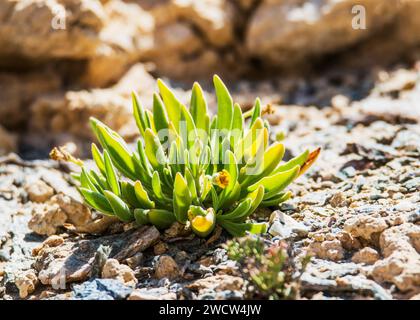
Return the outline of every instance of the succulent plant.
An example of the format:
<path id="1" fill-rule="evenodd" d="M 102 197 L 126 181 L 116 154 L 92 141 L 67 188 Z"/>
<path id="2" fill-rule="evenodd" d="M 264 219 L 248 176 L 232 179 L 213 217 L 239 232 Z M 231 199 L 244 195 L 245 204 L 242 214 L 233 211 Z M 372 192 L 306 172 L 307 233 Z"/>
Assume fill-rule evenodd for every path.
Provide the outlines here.
<path id="1" fill-rule="evenodd" d="M 202 237 L 207 237 L 218 224 L 234 236 L 243 236 L 246 232 L 255 233 L 265 232 L 267 224 L 250 222 L 249 217 L 260 206 L 275 206 L 291 197 L 291 192 L 285 191 L 286 187 L 313 163 L 319 153 L 319 149 L 312 152 L 307 151 L 285 163 L 281 162 L 285 151 L 284 145 L 278 142 L 269 145 L 269 123 L 263 120 L 261 102 L 257 98 L 253 108 L 248 112 L 243 113 L 239 105 L 234 103 L 226 87 L 218 76 L 214 76 L 214 83 L 217 100 L 217 114 L 210 117 L 203 92 L 198 82 L 193 85 L 189 109 L 180 102 L 169 88 L 162 81 L 158 80 L 159 95 L 154 93 L 152 111 L 143 108 L 136 94 L 132 95 L 134 116 L 141 135 L 136 147 L 131 149 L 119 134 L 96 119 L 91 118 L 91 125 L 103 151 L 92 143 L 92 156 L 98 170 L 90 170 L 82 165 L 81 173 L 76 176 L 80 183 L 79 190 L 88 205 L 106 215 L 115 216 L 126 223 L 134 220 L 139 224 L 152 224 L 161 229 L 167 228 L 176 222 L 190 225 L 193 232 Z"/>

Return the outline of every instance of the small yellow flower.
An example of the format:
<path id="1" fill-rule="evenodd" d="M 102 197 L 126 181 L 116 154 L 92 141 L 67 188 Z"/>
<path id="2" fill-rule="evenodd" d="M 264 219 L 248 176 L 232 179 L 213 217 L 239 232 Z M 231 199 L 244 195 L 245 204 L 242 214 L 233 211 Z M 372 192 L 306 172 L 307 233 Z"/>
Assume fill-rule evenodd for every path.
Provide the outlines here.
<path id="1" fill-rule="evenodd" d="M 214 210 L 212 208 L 208 208 L 210 209 L 207 209 L 206 215 L 197 215 L 193 218 L 193 214 L 189 214 L 190 219 L 191 217 L 191 226 L 194 232 L 198 235 L 202 237 L 206 237 L 208 235 L 212 232 L 214 228 L 216 223 Z"/>
<path id="2" fill-rule="evenodd" d="M 214 176 L 213 183 L 223 189 L 227 187 L 229 185 L 230 179 L 230 175 L 228 171 L 224 169 L 223 170 L 219 172 Z"/>

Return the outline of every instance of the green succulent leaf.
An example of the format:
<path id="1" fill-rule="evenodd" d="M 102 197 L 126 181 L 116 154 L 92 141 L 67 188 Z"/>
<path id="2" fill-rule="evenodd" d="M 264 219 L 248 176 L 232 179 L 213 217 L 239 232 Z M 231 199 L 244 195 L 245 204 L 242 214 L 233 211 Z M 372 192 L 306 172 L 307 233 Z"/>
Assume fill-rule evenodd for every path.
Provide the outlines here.
<path id="1" fill-rule="evenodd" d="M 135 196 L 140 205 L 140 207 L 146 209 L 150 209 L 155 207 L 155 203 L 152 201 L 150 199 L 148 195 L 141 182 L 140 181 L 136 181 L 134 184 L 134 188 Z"/>
<path id="2" fill-rule="evenodd" d="M 261 117 L 261 102 L 259 98 L 257 98 L 254 105 L 253 110 L 252 117 L 250 123 L 250 127 L 254 124 L 257 119 Z"/>
<path id="3" fill-rule="evenodd" d="M 248 187 L 247 190 L 249 192 L 255 191 L 259 186 L 263 186 L 265 188 L 265 192 L 264 199 L 268 199 L 281 191 L 289 185 L 297 176 L 299 174 L 300 166 L 296 165 L 293 169 L 283 172 L 280 172 L 262 179 L 256 183 Z"/>
<path id="4" fill-rule="evenodd" d="M 104 194 L 109 203 L 109 204 L 112 208 L 113 211 L 117 217 L 121 220 L 125 222 L 129 222 L 133 220 L 133 215 L 128 206 L 122 199 L 113 193 L 109 191 L 104 191 Z"/>
<path id="5" fill-rule="evenodd" d="M 232 236 L 236 237 L 240 237 L 246 235 L 247 231 L 248 232 L 252 234 L 258 234 L 265 233 L 267 229 L 267 227 L 265 223 L 237 223 L 229 221 L 220 221 L 220 225 L 229 232 Z"/>
<path id="6" fill-rule="evenodd" d="M 140 101 L 136 93 L 133 92 L 132 95 L 133 112 L 136 123 L 137 126 L 142 136 L 144 136 L 144 133 L 147 128 L 150 128 L 146 114 L 144 109 L 140 102 Z"/>
<path id="7" fill-rule="evenodd" d="M 310 150 L 305 150 L 305 151 L 296 157 L 283 164 L 281 164 L 273 171 L 273 175 L 274 174 L 281 172 L 284 172 L 289 170 L 293 168 L 298 165 L 298 166 L 302 166 L 308 158 L 310 152 L 308 151 Z"/>
<path id="8" fill-rule="evenodd" d="M 169 118 L 173 123 L 177 132 L 179 132 L 179 124 L 181 117 L 181 109 L 182 103 L 178 100 L 174 94 L 164 82 L 160 79 L 158 79 L 157 82 L 160 94 L 165 105 L 167 113 Z"/>
<path id="9" fill-rule="evenodd" d="M 163 103 L 159 96 L 155 93 L 153 96 L 153 109 L 154 121 L 155 127 L 158 133 L 161 130 L 168 129 L 169 125 L 168 117 Z"/>
<path id="10" fill-rule="evenodd" d="M 105 167 L 103 157 L 100 151 L 94 142 L 93 144 L 92 142 L 91 148 L 92 156 L 95 163 L 98 168 L 103 175 L 106 175 L 105 171 Z"/>
<path id="11" fill-rule="evenodd" d="M 171 226 L 176 220 L 173 212 L 161 209 L 134 209 L 134 216 L 137 223 L 141 225 L 150 223 L 154 225 L 159 229 L 165 229 Z"/>
<path id="12" fill-rule="evenodd" d="M 106 126 L 99 124 L 96 125 L 97 130 L 97 134 L 100 141 L 103 147 L 109 154 L 118 170 L 122 171 L 128 178 L 135 179 L 135 165 L 133 160 L 132 155 L 122 138 L 117 134 Z"/>
<path id="13" fill-rule="evenodd" d="M 217 218 L 222 221 L 225 220 L 230 220 L 235 221 L 236 219 L 240 219 L 247 216 L 247 214 L 251 208 L 252 200 L 248 198 L 243 201 L 232 211 L 225 214 L 220 215 L 219 214 Z"/>
<path id="14" fill-rule="evenodd" d="M 284 193 L 280 193 L 274 196 L 263 201 L 262 200 L 262 205 L 266 207 L 272 206 L 276 206 L 283 202 L 287 201 L 288 200 L 292 197 L 292 192 L 290 191 Z"/>
<path id="15" fill-rule="evenodd" d="M 188 210 L 192 202 L 191 195 L 187 182 L 181 174 L 177 173 L 175 178 L 174 189 L 173 205 L 174 209 L 174 213 L 177 221 L 181 223 L 186 223 Z"/>
<path id="16" fill-rule="evenodd" d="M 113 165 L 110 157 L 106 149 L 104 152 L 104 161 L 107 180 L 111 190 L 114 193 L 118 196 L 122 194 L 120 188 L 116 171 Z"/>
<path id="17" fill-rule="evenodd" d="M 158 137 L 154 134 L 152 130 L 148 129 L 145 132 L 145 153 L 148 159 L 148 160 L 154 169 L 161 170 L 166 161 L 166 156 L 165 156 L 163 148 L 160 142 Z"/>
<path id="18" fill-rule="evenodd" d="M 106 197 L 99 193 L 83 187 L 78 189 L 83 196 L 89 206 L 101 212 L 106 215 L 113 216 L 114 216 L 114 212 L 108 201 Z"/>
<path id="19" fill-rule="evenodd" d="M 232 126 L 233 110 L 233 101 L 228 90 L 220 78 L 216 74 L 213 79 L 215 89 L 217 98 L 218 111 L 217 116 L 217 129 L 221 130 L 225 129 L 230 130 Z"/>
<path id="20" fill-rule="evenodd" d="M 191 96 L 190 107 L 190 112 L 197 129 L 204 130 L 208 134 L 209 130 L 210 116 L 209 118 L 207 107 L 207 103 L 204 97 L 204 95 L 200 85 L 198 83 L 194 83 Z"/>

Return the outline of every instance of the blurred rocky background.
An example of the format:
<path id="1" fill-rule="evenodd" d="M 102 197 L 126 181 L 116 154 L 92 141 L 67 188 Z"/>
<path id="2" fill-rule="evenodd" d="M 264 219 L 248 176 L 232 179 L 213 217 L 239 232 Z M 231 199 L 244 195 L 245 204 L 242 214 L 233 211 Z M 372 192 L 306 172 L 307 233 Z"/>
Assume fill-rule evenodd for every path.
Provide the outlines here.
<path id="1" fill-rule="evenodd" d="M 249 106 L 256 93 L 264 96 L 267 102 L 323 106 L 329 104 L 335 95 L 342 94 L 352 101 L 366 96 L 378 77 L 378 70 L 394 67 L 399 63 L 413 64 L 419 56 L 420 38 L 420 1 L 412 0 L 124 0 L 0 0 L 0 154 L 15 150 L 28 159 L 45 157 L 50 146 L 72 141 L 74 149 L 80 153 L 91 136 L 87 121 L 89 116 L 96 116 L 118 130 L 128 139 L 136 134 L 131 121 L 129 94 L 133 89 L 139 92 L 145 105 L 149 104 L 156 76 L 166 78 L 184 94 L 184 88 L 195 80 L 209 81 L 214 73 L 220 74 L 229 84 L 244 107 Z M 354 29 L 351 24 L 357 12 L 351 12 L 355 5 L 363 6 L 366 14 L 365 28 Z"/>

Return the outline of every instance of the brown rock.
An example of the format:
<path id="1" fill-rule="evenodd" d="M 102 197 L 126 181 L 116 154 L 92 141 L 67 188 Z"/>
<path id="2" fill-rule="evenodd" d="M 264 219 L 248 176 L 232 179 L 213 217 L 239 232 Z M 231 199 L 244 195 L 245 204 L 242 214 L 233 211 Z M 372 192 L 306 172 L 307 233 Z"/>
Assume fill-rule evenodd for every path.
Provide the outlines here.
<path id="1" fill-rule="evenodd" d="M 39 180 L 33 183 L 30 183 L 25 186 L 25 190 L 28 194 L 30 200 L 34 202 L 37 202 L 41 203 L 46 201 L 54 194 L 54 190 L 44 182 L 41 180 Z"/>
<path id="2" fill-rule="evenodd" d="M 393 283 L 402 291 L 409 291 L 413 293 L 420 293 L 420 256 L 419 251 L 420 227 L 410 223 L 406 223 L 401 225 L 390 228 L 382 233 L 380 240 L 380 246 L 385 259 L 377 261 L 373 266 L 372 275 L 375 280 L 379 282 L 389 282 Z"/>
<path id="3" fill-rule="evenodd" d="M 114 258 L 120 261 L 122 261 L 128 258 L 133 256 L 139 252 L 143 251 L 154 244 L 159 238 L 160 234 L 156 227 L 152 226 L 147 226 L 138 229 L 130 236 L 124 249 L 117 253 Z"/>
<path id="4" fill-rule="evenodd" d="M 334 261 L 338 261 L 344 259 L 344 251 L 340 241 L 336 239 L 332 240 L 320 242 L 313 242 L 309 245 L 308 249 L 309 253 L 314 255 L 319 258 L 326 259 Z"/>
<path id="5" fill-rule="evenodd" d="M 54 203 L 58 204 L 61 209 L 65 212 L 68 218 L 67 221 L 71 223 L 76 227 L 83 226 L 92 221 L 92 216 L 89 208 L 83 204 L 66 195 L 60 193 L 51 198 L 50 202 L 54 204 Z"/>
<path id="6" fill-rule="evenodd" d="M 188 285 L 187 287 L 192 290 L 196 291 L 200 291 L 206 289 L 211 289 L 217 291 L 232 290 L 230 291 L 241 290 L 245 281 L 241 278 L 236 276 L 226 275 L 216 275 L 197 280 Z"/>
<path id="7" fill-rule="evenodd" d="M 155 270 L 155 274 L 156 278 L 160 279 L 164 278 L 173 279 L 179 277 L 180 273 L 179 267 L 178 266 L 174 259 L 169 256 L 165 255 L 161 255 L 156 265 Z"/>
<path id="8" fill-rule="evenodd" d="M 16 277 L 15 282 L 16 285 L 19 290 L 19 294 L 20 298 L 25 298 L 30 294 L 34 292 L 37 284 L 38 283 L 38 279 L 36 274 L 34 270 L 31 269 L 21 274 Z"/>
<path id="9" fill-rule="evenodd" d="M 151 99 L 153 91 L 155 88 L 155 80 L 145 69 L 143 65 L 137 64 L 131 68 L 119 82 L 115 86 L 105 89 L 98 89 L 79 91 L 70 91 L 63 93 L 41 97 L 31 106 L 31 110 L 33 118 L 30 128 L 33 132 L 44 137 L 47 133 L 51 138 L 43 143 L 49 145 L 60 145 L 76 138 L 83 140 L 87 139 L 92 140 L 94 136 L 89 125 L 89 118 L 94 117 L 102 121 L 112 128 L 120 133 L 124 138 L 128 140 L 132 139 L 138 135 L 138 131 L 136 127 L 132 116 L 131 103 L 131 92 L 135 91 L 141 95 L 143 99 Z M 39 139 L 34 138 L 34 143 L 39 144 Z"/>
<path id="10" fill-rule="evenodd" d="M 44 241 L 40 246 L 36 247 L 32 250 L 32 255 L 35 256 L 39 255 L 41 251 L 42 250 L 47 247 L 55 247 L 60 245 L 64 243 L 64 238 L 60 236 L 56 235 L 51 235 L 45 240 Z"/>
<path id="11" fill-rule="evenodd" d="M 160 242 L 159 242 L 153 247 L 154 253 L 156 255 L 161 255 L 167 252 L 168 248 L 167 244 L 165 242 L 161 241 Z"/>
<path id="12" fill-rule="evenodd" d="M 35 269 L 39 272 L 38 277 L 41 282 L 46 285 L 51 285 L 56 289 L 64 289 L 67 283 L 84 281 L 90 276 L 97 251 L 102 246 L 111 246 L 111 253 L 110 257 L 120 261 L 127 259 L 127 255 L 131 256 L 150 247 L 159 237 L 159 233 L 155 227 L 144 226 L 137 229 L 115 235 L 101 237 L 88 240 L 82 240 L 77 242 L 65 241 L 62 245 L 55 247 L 46 247 L 39 251 L 38 255 L 34 264 Z"/>
<path id="13" fill-rule="evenodd" d="M 140 265 L 143 260 L 143 253 L 140 252 L 131 257 L 126 259 L 126 261 L 125 261 L 130 268 L 134 269 Z"/>
<path id="14" fill-rule="evenodd" d="M 33 207 L 32 216 L 27 226 L 33 231 L 41 235 L 52 235 L 57 232 L 57 228 L 63 226 L 67 219 L 67 216 L 64 211 L 62 211 L 58 205 L 44 204 Z"/>
<path id="15" fill-rule="evenodd" d="M 365 215 L 360 216 L 356 216 L 349 219 L 345 222 L 344 226 L 344 230 L 350 234 L 355 237 L 360 237 L 366 240 L 371 240 L 372 234 L 379 233 L 386 229 L 388 226 L 384 218 L 377 218 Z"/>
<path id="16" fill-rule="evenodd" d="M 104 23 L 105 17 L 102 6 L 99 1 L 74 0 L 57 2 L 46 1 L 4 2 L 0 4 L 0 11 L 9 13 L 0 16 L 0 45 L 3 56 L 8 55 L 26 56 L 34 59 L 42 57 L 51 58 L 56 57 L 86 58 L 94 55 L 99 42 L 97 35 Z M 63 29 L 59 28 L 54 29 L 51 23 L 57 19 L 59 12 L 63 12 L 65 16 L 65 24 Z M 96 34 L 96 38 L 91 36 Z"/>
<path id="17" fill-rule="evenodd" d="M 178 297 L 176 297 L 176 293 L 172 292 L 163 293 L 153 292 L 149 292 L 153 290 L 135 289 L 130 295 L 127 299 L 128 300 L 174 300 Z"/>
<path id="18" fill-rule="evenodd" d="M 338 192 L 333 195 L 334 196 L 330 199 L 330 203 L 332 207 L 340 207 L 345 206 L 346 202 L 346 199 L 342 192 Z"/>
<path id="19" fill-rule="evenodd" d="M 344 249 L 349 250 L 351 250 L 360 249 L 361 247 L 360 241 L 347 232 L 340 232 L 337 236 L 337 237 L 340 241 Z"/>
<path id="20" fill-rule="evenodd" d="M 137 280 L 135 276 L 134 271 L 129 267 L 127 265 L 121 264 L 115 259 L 108 259 L 103 267 L 102 274 L 102 278 L 107 278 L 116 279 L 127 285 L 134 286 L 137 284 Z"/>
<path id="21" fill-rule="evenodd" d="M 378 252 L 374 249 L 369 247 L 366 247 L 357 252 L 353 255 L 352 260 L 353 262 L 357 263 L 374 264 L 378 259 L 379 261 L 379 256 Z"/>
<path id="22" fill-rule="evenodd" d="M 389 1 L 373 0 L 360 1 L 357 3 L 366 9 L 366 23 L 370 26 L 363 30 L 356 30 L 352 28 L 352 7 L 356 4 L 350 0 L 338 1 L 331 0 L 320 3 L 313 0 L 302 3 L 298 1 L 266 0 L 261 3 L 252 15 L 247 29 L 246 40 L 246 47 L 250 54 L 264 59 L 274 65 L 279 65 L 285 67 L 296 66 L 297 62 L 302 62 L 309 57 L 324 55 L 353 45 L 372 35 L 390 22 L 396 17 L 398 1 L 393 0 Z M 280 28 L 278 21 L 283 21 Z"/>

